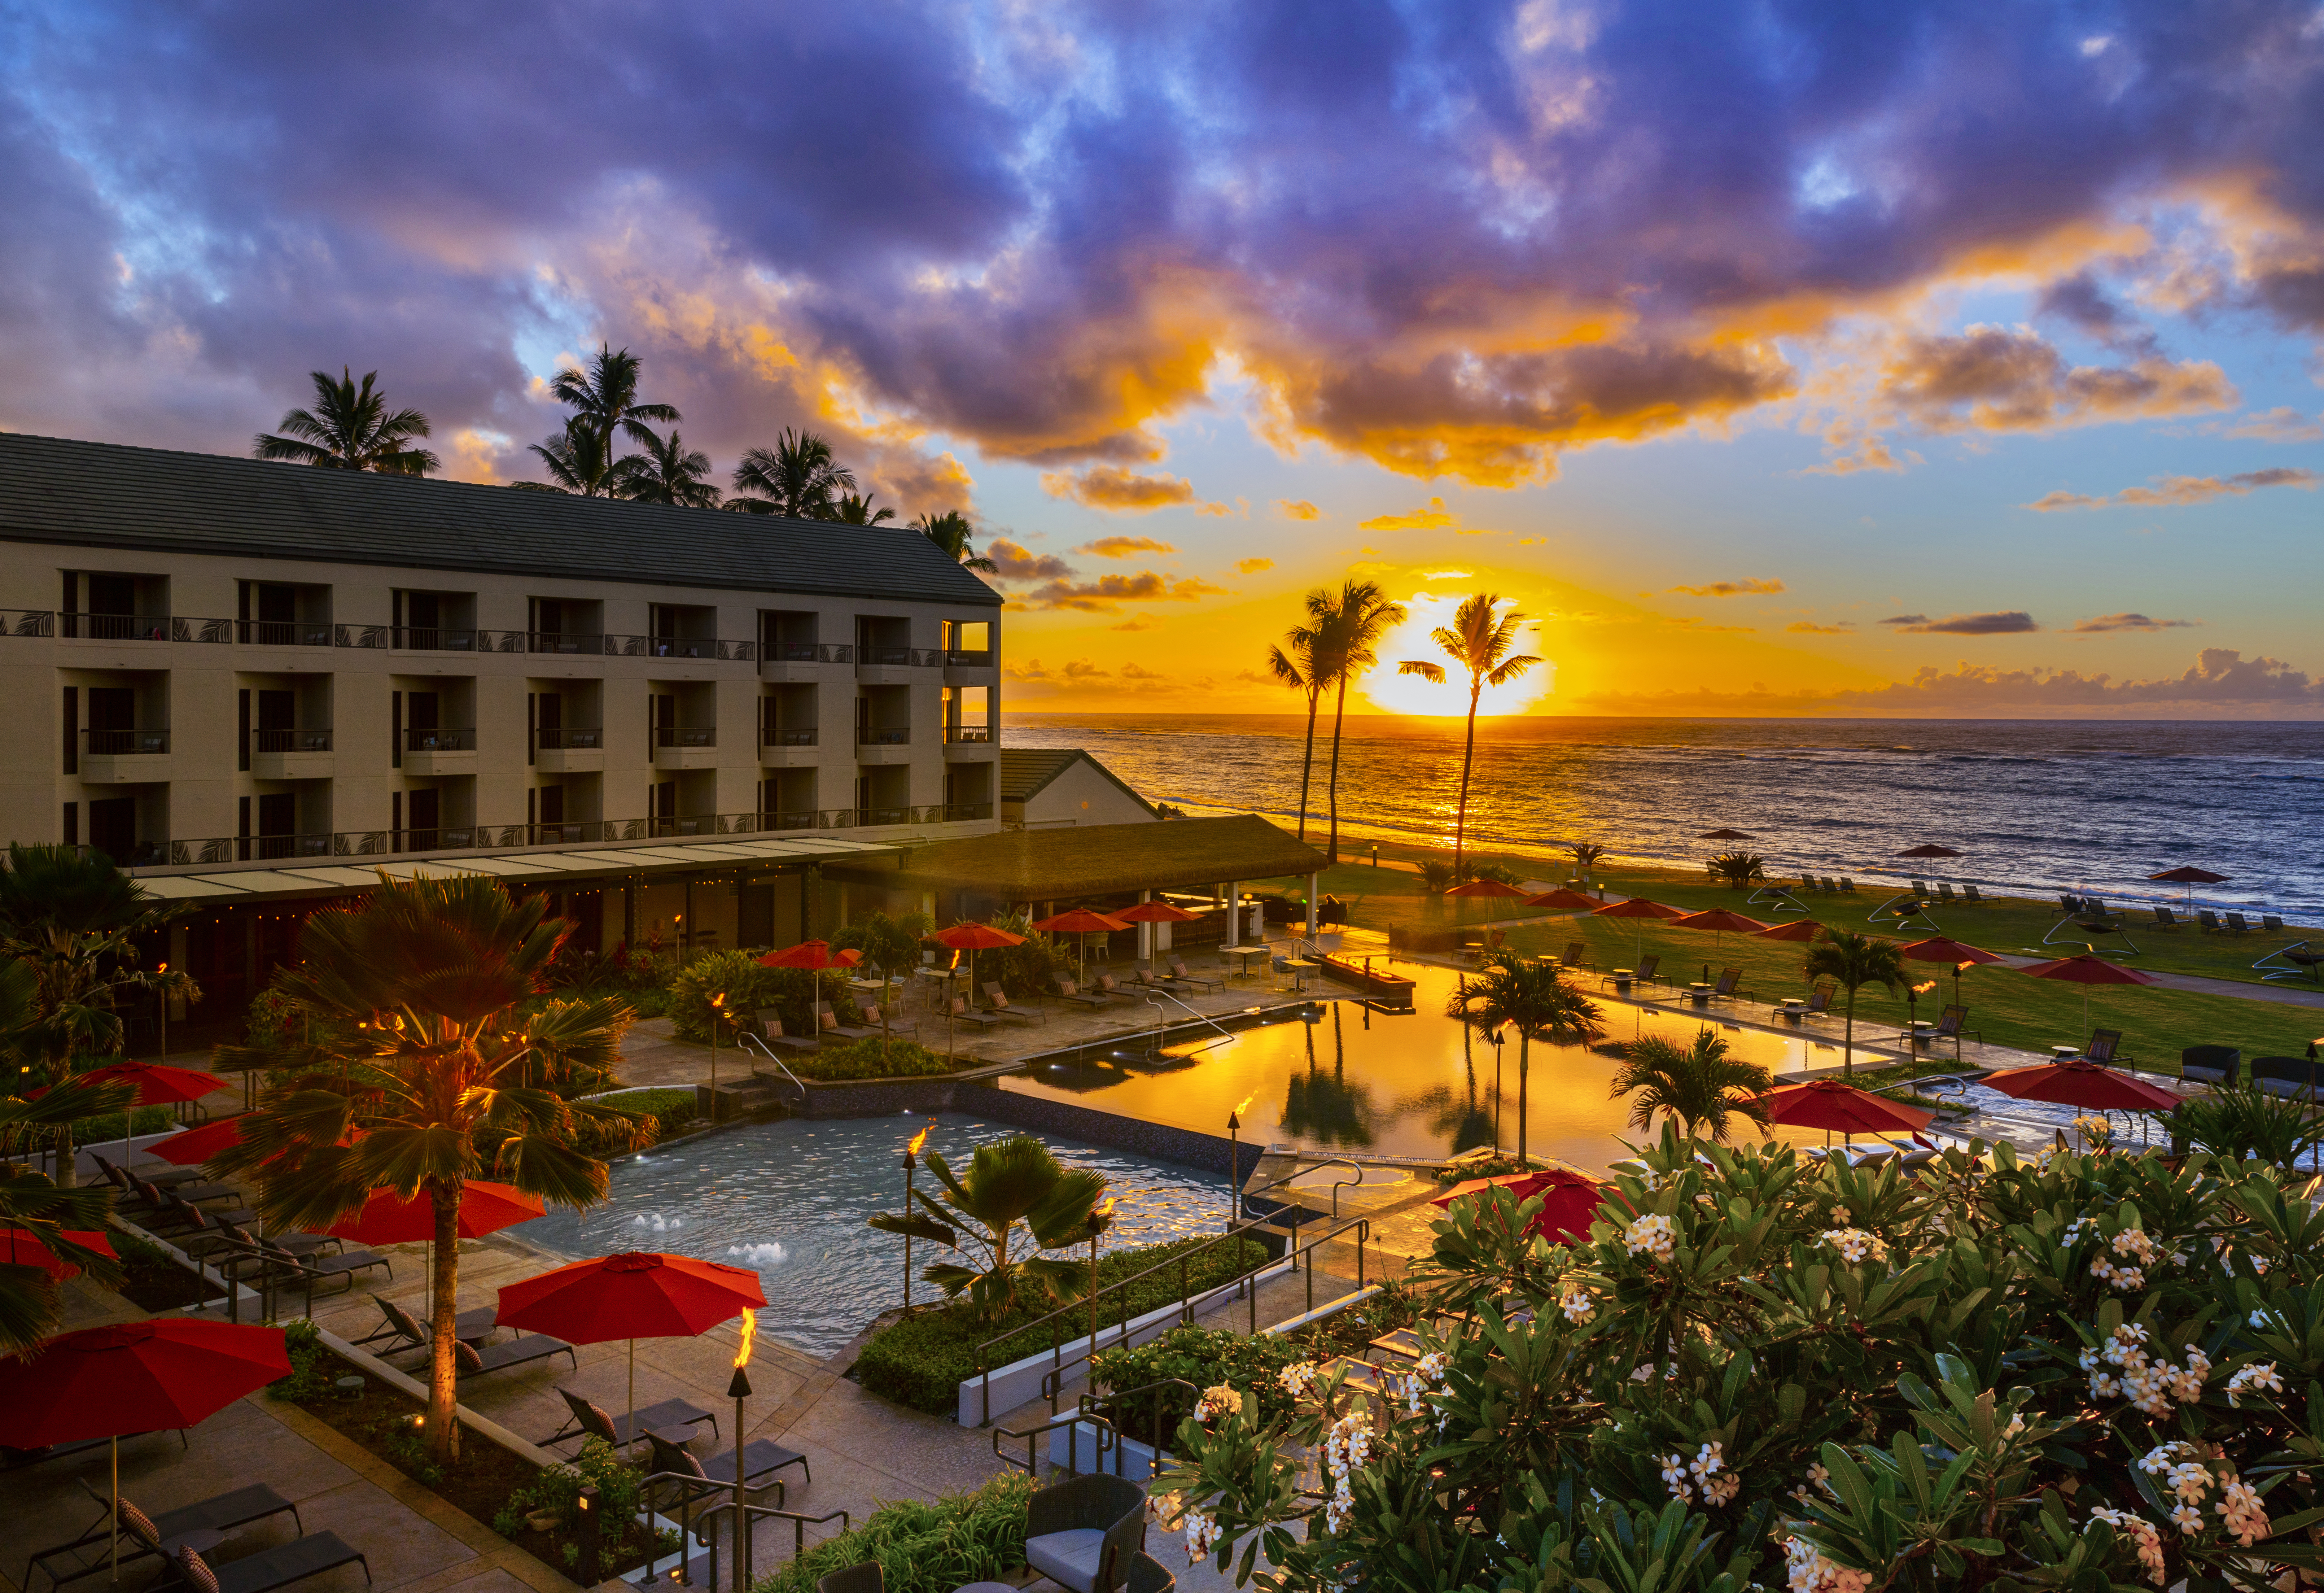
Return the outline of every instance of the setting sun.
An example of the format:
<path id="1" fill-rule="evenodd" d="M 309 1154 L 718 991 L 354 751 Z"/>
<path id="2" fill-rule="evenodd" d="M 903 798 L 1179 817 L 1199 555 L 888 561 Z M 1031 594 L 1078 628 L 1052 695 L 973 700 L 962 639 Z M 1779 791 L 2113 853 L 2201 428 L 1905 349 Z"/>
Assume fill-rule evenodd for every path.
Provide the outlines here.
<path id="1" fill-rule="evenodd" d="M 1403 600 L 1409 617 L 1384 638 L 1379 648 L 1379 664 L 1359 682 L 1360 695 L 1382 711 L 1418 716 L 1465 717 L 1469 707 L 1468 675 L 1433 641 L 1432 631 L 1449 623 L 1462 596 L 1420 592 Z M 1479 716 L 1523 714 L 1554 690 L 1556 661 L 1553 658 L 1501 687 L 1487 686 L 1479 700 Z M 1406 660 L 1423 660 L 1443 665 L 1447 676 L 1441 683 L 1398 672 L 1397 666 Z M 1539 634 L 1527 626 L 1517 651 L 1532 651 Z"/>

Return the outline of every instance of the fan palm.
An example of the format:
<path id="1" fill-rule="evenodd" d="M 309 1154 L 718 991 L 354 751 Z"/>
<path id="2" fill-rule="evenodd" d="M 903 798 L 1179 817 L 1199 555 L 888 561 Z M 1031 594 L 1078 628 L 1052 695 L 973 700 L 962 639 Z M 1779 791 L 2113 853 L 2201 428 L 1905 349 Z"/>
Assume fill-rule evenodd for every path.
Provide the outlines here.
<path id="1" fill-rule="evenodd" d="M 966 568 L 987 573 L 996 573 L 999 566 L 991 560 L 975 553 L 971 542 L 974 531 L 965 514 L 957 510 L 926 514 L 911 526 L 945 551 L 954 560 Z"/>
<path id="2" fill-rule="evenodd" d="M 1328 681 L 1319 668 L 1318 649 L 1323 640 L 1318 626 L 1312 624 L 1295 626 L 1286 633 L 1284 644 L 1269 646 L 1268 662 L 1269 672 L 1277 682 L 1304 694 L 1306 702 L 1307 718 L 1297 838 L 1304 841 L 1309 806 L 1314 746 L 1321 696 Z"/>
<path id="3" fill-rule="evenodd" d="M 388 412 L 383 394 L 374 388 L 377 372 L 366 373 L 359 386 L 345 366 L 341 379 L 335 382 L 323 370 L 309 373 L 317 394 L 313 410 L 295 408 L 285 413 L 275 434 L 261 433 L 254 440 L 254 457 L 263 459 L 297 462 L 325 468 L 421 476 L 440 468 L 440 458 L 431 451 L 410 446 L 413 440 L 431 435 L 429 417 L 414 409 Z"/>
<path id="4" fill-rule="evenodd" d="M 774 449 L 747 449 L 733 476 L 735 495 L 724 505 L 731 510 L 814 520 L 832 518 L 835 496 L 857 487 L 854 475 L 838 463 L 828 440 L 816 434 L 784 428 Z"/>
<path id="5" fill-rule="evenodd" d="M 1450 625 L 1434 627 L 1430 639 L 1470 676 L 1466 740 L 1456 816 L 1454 866 L 1457 871 L 1462 862 L 1466 811 L 1473 758 L 1476 720 L 1481 691 L 1486 685 L 1501 686 L 1545 661 L 1536 655 L 1513 653 L 1522 622 L 1522 613 L 1513 608 L 1504 615 L 1497 613 L 1498 595 L 1479 592 L 1462 601 Z M 1444 667 L 1429 660 L 1401 661 L 1397 671 L 1442 684 L 1447 677 Z"/>
<path id="6" fill-rule="evenodd" d="M 1710 859 L 1705 866 L 1710 877 L 1723 883 L 1731 888 L 1741 888 L 1766 880 L 1765 861 L 1760 856 L 1731 849 Z"/>
<path id="7" fill-rule="evenodd" d="M 1377 644 L 1388 629 L 1406 617 L 1405 607 L 1390 599 L 1376 580 L 1349 579 L 1336 597 L 1323 588 L 1311 592 L 1306 598 L 1308 612 L 1320 637 L 1315 662 L 1335 690 L 1335 710 L 1328 791 L 1331 831 L 1326 857 L 1336 865 L 1338 829 L 1337 783 L 1346 690 L 1351 681 L 1378 663 Z"/>
<path id="8" fill-rule="evenodd" d="M 619 432 L 642 446 L 658 446 L 659 440 L 644 422 L 676 423 L 683 417 L 671 404 L 637 401 L 641 362 L 626 349 L 616 352 L 603 345 L 586 370 L 572 367 L 561 368 L 550 383 L 551 394 L 574 411 L 567 427 L 568 433 L 577 427 L 592 435 L 611 472 Z"/>
<path id="9" fill-rule="evenodd" d="M 1506 1024 L 1516 1029 L 1520 1043 L 1517 1153 L 1522 1164 L 1526 1153 L 1529 1044 L 1535 1039 L 1582 1044 L 1603 1033 L 1600 1009 L 1562 978 L 1557 966 L 1548 959 L 1529 960 L 1504 951 L 1491 956 L 1479 973 L 1465 977 L 1446 1005 L 1447 1016 L 1489 1033 Z"/>
<path id="10" fill-rule="evenodd" d="M 0 873 L 0 937 L 16 937 L 53 927 L 73 933 L 104 931 L 134 932 L 156 926 L 165 915 L 162 903 L 103 854 L 64 846 L 11 844 Z"/>
<path id="11" fill-rule="evenodd" d="M 572 926 L 545 914 L 545 897 L 513 898 L 499 882 L 479 876 L 399 882 L 385 876 L 360 906 L 310 918 L 301 939 L 302 964 L 277 982 L 292 1012 L 313 1024 L 293 1057 L 244 1052 L 244 1062 L 293 1062 L 243 1122 L 242 1140 L 217 1159 L 220 1167 L 251 1180 L 269 1225 L 322 1228 L 359 1209 L 375 1190 L 432 1201 L 436 1264 L 430 1300 L 432 1359 L 427 1425 L 433 1452 L 445 1462 L 457 1458 L 454 1321 L 458 1280 L 458 1220 L 465 1183 L 486 1172 L 554 1203 L 579 1208 L 604 1197 L 607 1166 L 593 1151 L 637 1148 L 651 1135 L 646 1119 L 531 1084 L 530 1074 L 578 1069 L 593 1080 L 611 1068 L 629 1013 L 615 998 L 540 1000 L 546 969 Z"/>
<path id="12" fill-rule="evenodd" d="M 1823 939 L 1812 945 L 1803 960 L 1803 972 L 1809 983 L 1829 978 L 1847 993 L 1846 1032 L 1843 1056 L 1843 1075 L 1852 1077 L 1852 1038 L 1854 1010 L 1859 988 L 1876 983 L 1894 996 L 1896 986 L 1908 978 L 1897 943 L 1885 939 L 1854 932 L 1826 930 Z"/>
<path id="13" fill-rule="evenodd" d="M 648 431 L 642 452 L 626 460 L 631 466 L 617 485 L 617 495 L 631 500 L 687 507 L 716 508 L 722 495 L 719 487 L 705 479 L 712 467 L 706 453 L 687 449 L 675 430 L 664 440 Z"/>
<path id="14" fill-rule="evenodd" d="M 1691 1046 L 1682 1046 L 1663 1036 L 1646 1036 L 1631 1042 L 1609 1091 L 1612 1098 L 1633 1095 L 1630 1125 L 1642 1131 L 1649 1129 L 1657 1110 L 1677 1120 L 1691 1138 L 1705 1132 L 1716 1142 L 1729 1138 L 1729 1119 L 1738 1116 L 1764 1127 L 1770 1122 L 1767 1107 L 1757 1098 L 1774 1087 L 1772 1076 L 1766 1068 L 1729 1058 L 1727 1040 L 1712 1030 L 1702 1029 Z"/>
<path id="15" fill-rule="evenodd" d="M 982 1322 L 995 1321 L 1013 1309 L 1019 1285 L 1040 1289 L 1053 1301 L 1070 1301 L 1086 1290 L 1086 1270 L 1072 1262 L 1035 1256 L 1010 1259 L 1018 1223 L 1026 1224 L 1035 1250 L 1056 1250 L 1086 1240 L 1093 1210 L 1107 1182 L 1100 1172 L 1063 1167 L 1038 1138 L 1023 1135 L 977 1146 L 964 1179 L 955 1177 L 940 1153 L 929 1152 L 924 1161 L 944 1189 L 942 1204 L 923 1190 L 911 1191 L 916 1206 L 901 1214 L 875 1213 L 867 1219 L 872 1227 L 960 1248 L 964 1238 L 982 1253 L 983 1267 L 931 1264 L 921 1274 L 952 1298 L 966 1297 L 971 1314 Z"/>
<path id="16" fill-rule="evenodd" d="M 835 522 L 857 525 L 876 525 L 895 518 L 895 511 L 890 507 L 872 508 L 872 500 L 876 495 L 868 493 L 859 495 L 851 492 L 839 497 L 834 505 L 829 517 Z"/>

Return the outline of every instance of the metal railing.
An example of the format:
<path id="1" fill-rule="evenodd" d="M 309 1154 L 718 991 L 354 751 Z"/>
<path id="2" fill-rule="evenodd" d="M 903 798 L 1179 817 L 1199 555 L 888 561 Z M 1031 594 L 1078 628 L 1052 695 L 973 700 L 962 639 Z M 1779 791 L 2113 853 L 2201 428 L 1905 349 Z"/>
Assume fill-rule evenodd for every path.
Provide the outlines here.
<path id="1" fill-rule="evenodd" d="M 100 640 L 169 641 L 173 629 L 171 616 L 135 616 L 66 611 L 58 616 L 58 634 L 64 637 Z"/>
<path id="2" fill-rule="evenodd" d="M 856 737 L 858 745 L 872 746 L 890 746 L 908 745 L 910 738 L 909 727 L 858 727 Z"/>
<path id="3" fill-rule="evenodd" d="M 54 611 L 0 609 L 0 633 L 15 636 L 51 636 L 54 633 Z"/>
<path id="4" fill-rule="evenodd" d="M 450 752 L 472 752 L 475 750 L 475 733 L 473 727 L 407 727 L 405 733 L 405 751 L 411 753 Z"/>
<path id="5" fill-rule="evenodd" d="M 254 731 L 254 750 L 260 754 L 318 753 L 332 751 L 332 731 L 329 727 L 292 729 L 263 728 Z"/>
<path id="6" fill-rule="evenodd" d="M 994 655 L 990 650 L 977 651 L 948 650 L 944 654 L 945 662 L 951 667 L 968 668 L 989 667 L 994 662 Z"/>
<path id="7" fill-rule="evenodd" d="M 762 1520 L 790 1521 L 794 1525 L 794 1561 L 803 1552 L 805 1526 L 840 1521 L 843 1533 L 850 1529 L 853 1520 L 844 1508 L 817 1517 L 772 1507 L 745 1505 L 739 1507 L 739 1524 L 733 1533 L 738 1540 L 735 1550 L 744 1566 L 751 1566 L 754 1523 Z M 694 1518 L 694 1542 L 710 1549 L 707 1587 L 715 1590 L 722 1587 L 719 1571 L 719 1537 L 713 1529 L 718 1516 L 737 1514 L 738 1507 L 731 1498 Z M 731 1491 L 732 1485 L 720 1485 Z"/>
<path id="8" fill-rule="evenodd" d="M 862 823 L 868 827 L 904 824 L 915 822 L 916 809 L 908 805 L 890 807 L 872 807 L 862 810 Z"/>
<path id="9" fill-rule="evenodd" d="M 245 644 L 269 646 L 331 647 L 337 644 L 333 625 L 327 621 L 245 621 L 236 622 L 237 639 Z"/>
<path id="10" fill-rule="evenodd" d="M 767 662 L 845 664 L 853 662 L 854 648 L 847 644 L 789 642 L 778 642 L 766 644 L 764 655 Z"/>
<path id="11" fill-rule="evenodd" d="M 1243 1217 L 1248 1200 L 1253 1195 L 1265 1195 L 1273 1190 L 1288 1186 L 1303 1176 L 1327 1167 L 1342 1166 L 1353 1169 L 1357 1173 L 1356 1179 L 1334 1181 L 1331 1190 L 1331 1219 L 1335 1222 L 1339 1219 L 1337 1205 L 1338 1191 L 1342 1188 L 1358 1186 L 1365 1181 L 1366 1167 L 1347 1158 L 1333 1157 L 1296 1167 L 1292 1172 L 1257 1189 L 1238 1191 L 1237 1217 Z"/>
<path id="12" fill-rule="evenodd" d="M 392 627 L 376 625 L 337 625 L 333 627 L 333 646 L 345 648 L 383 650 L 389 646 Z"/>
<path id="13" fill-rule="evenodd" d="M 604 636 L 599 632 L 577 633 L 530 631 L 525 633 L 525 651 L 537 653 L 583 655 L 597 655 L 604 651 Z"/>
<path id="14" fill-rule="evenodd" d="M 235 623 L 228 619 L 173 616 L 171 623 L 172 640 L 179 643 L 217 644 L 232 643 L 235 636 Z"/>
<path id="15" fill-rule="evenodd" d="M 817 727 L 798 728 L 779 727 L 769 727 L 761 726 L 761 743 L 762 746 L 814 746 L 817 745 Z"/>
<path id="16" fill-rule="evenodd" d="M 936 667 L 943 662 L 944 656 L 939 651 L 905 646 L 860 646 L 857 650 L 859 664 L 866 666 Z"/>
<path id="17" fill-rule="evenodd" d="M 991 727 L 964 726 L 946 726 L 945 738 L 947 743 L 959 744 L 990 744 L 992 739 Z"/>
<path id="18" fill-rule="evenodd" d="M 542 727 L 534 731 L 537 747 L 541 750 L 599 750 L 602 746 L 602 728 L 595 727 Z"/>
<path id="19" fill-rule="evenodd" d="M 83 731 L 89 755 L 123 755 L 167 754 L 170 750 L 170 731 L 164 727 L 151 729 L 109 729 L 89 728 Z"/>
<path id="20" fill-rule="evenodd" d="M 954 822 L 990 820 L 993 813 L 993 805 L 990 802 L 975 803 L 947 803 L 944 810 L 945 820 Z"/>
<path id="21" fill-rule="evenodd" d="M 751 1066 L 753 1076 L 759 1075 L 759 1059 L 772 1063 L 798 1091 L 802 1107 L 811 1098 L 808 1088 L 779 1056 L 757 1034 L 745 1032 L 737 1035 L 737 1049 L 753 1057 Z"/>
<path id="22" fill-rule="evenodd" d="M 755 642 L 667 636 L 608 635 L 604 638 L 606 655 L 647 657 L 663 659 L 727 662 L 753 662 L 758 653 Z"/>
<path id="23" fill-rule="evenodd" d="M 657 747 L 697 748 L 716 746 L 717 739 L 715 727 L 695 727 L 663 725 L 655 727 L 655 744 Z"/>

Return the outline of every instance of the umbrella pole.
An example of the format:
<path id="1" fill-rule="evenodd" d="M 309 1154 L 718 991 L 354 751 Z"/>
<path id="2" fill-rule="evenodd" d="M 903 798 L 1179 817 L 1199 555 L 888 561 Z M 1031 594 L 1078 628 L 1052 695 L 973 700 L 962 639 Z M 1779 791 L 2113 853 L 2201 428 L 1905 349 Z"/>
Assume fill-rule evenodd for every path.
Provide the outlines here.
<path id="1" fill-rule="evenodd" d="M 118 1536 L 120 1497 L 118 1459 L 118 1435 L 110 1438 L 112 1509 L 108 1521 L 108 1547 L 110 1564 L 110 1580 L 118 1584 Z"/>
<path id="2" fill-rule="evenodd" d="M 629 1444 L 633 1445 L 637 1437 L 635 1426 L 634 1351 L 635 1340 L 632 1337 L 628 1342 L 628 1409 L 626 1431 Z"/>

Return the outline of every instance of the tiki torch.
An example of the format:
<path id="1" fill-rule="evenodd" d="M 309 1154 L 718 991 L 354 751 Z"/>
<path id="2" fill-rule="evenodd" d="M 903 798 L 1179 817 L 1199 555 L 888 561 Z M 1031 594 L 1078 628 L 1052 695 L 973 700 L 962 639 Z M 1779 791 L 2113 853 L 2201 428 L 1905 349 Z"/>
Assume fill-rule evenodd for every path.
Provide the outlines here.
<path id="1" fill-rule="evenodd" d="M 1240 1112 L 1249 1107 L 1256 1094 L 1245 1098 L 1231 1113 L 1228 1125 L 1230 1136 L 1231 1229 L 1242 1217 L 1240 1207 L 1241 1181 L 1239 1154 Z"/>
<path id="2" fill-rule="evenodd" d="M 748 1593 L 748 1522 L 745 1505 L 743 1457 L 745 1445 L 744 1403 L 752 1391 L 746 1374 L 755 1338 L 755 1311 L 746 1308 L 742 1311 L 740 1342 L 727 1394 L 734 1400 L 735 1463 L 733 1593 Z"/>
<path id="3" fill-rule="evenodd" d="M 717 1078 L 717 1050 L 719 1027 L 723 1020 L 725 994 L 722 991 L 710 996 L 711 1014 L 709 1025 L 710 1040 L 710 1115 L 715 1123 L 718 1116 Z"/>
<path id="4" fill-rule="evenodd" d="M 918 1153 L 922 1149 L 932 1127 L 933 1123 L 914 1136 L 906 1148 L 903 1158 L 903 1168 L 906 1182 L 906 1196 L 904 1214 L 908 1221 L 913 1214 L 914 1207 L 913 1176 Z M 910 1308 L 911 1259 L 911 1235 L 908 1228 L 905 1234 L 904 1310 L 908 1314 Z"/>

